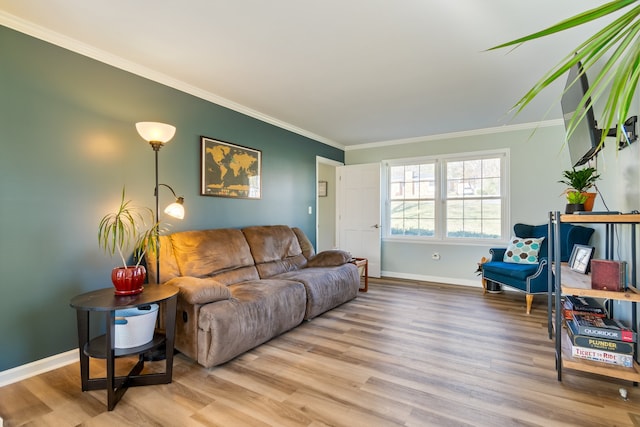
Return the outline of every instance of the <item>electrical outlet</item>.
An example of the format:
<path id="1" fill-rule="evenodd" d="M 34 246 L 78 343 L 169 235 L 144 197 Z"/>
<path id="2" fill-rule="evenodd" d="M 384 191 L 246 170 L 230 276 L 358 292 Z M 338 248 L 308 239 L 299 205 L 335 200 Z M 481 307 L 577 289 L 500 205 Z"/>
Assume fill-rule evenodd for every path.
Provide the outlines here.
<path id="1" fill-rule="evenodd" d="M 432 255 L 432 259 L 435 260 L 440 260 L 440 254 L 438 252 L 434 252 Z"/>

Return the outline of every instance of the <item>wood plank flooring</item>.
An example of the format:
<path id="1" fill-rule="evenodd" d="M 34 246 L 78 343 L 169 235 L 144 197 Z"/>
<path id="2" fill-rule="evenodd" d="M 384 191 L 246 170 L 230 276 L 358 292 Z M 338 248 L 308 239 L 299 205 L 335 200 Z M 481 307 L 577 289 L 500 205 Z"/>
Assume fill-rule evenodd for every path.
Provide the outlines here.
<path id="1" fill-rule="evenodd" d="M 368 293 L 359 293 L 358 298 L 286 333 L 224 365 L 206 370 L 180 354 L 175 359 L 173 384 L 130 388 L 112 413 L 106 410 L 106 391 L 81 392 L 78 363 L 0 388 L 0 415 L 7 426 L 312 426 L 640 426 L 640 389 L 627 382 L 565 370 L 562 383 L 556 379 L 553 345 L 546 332 L 546 297 L 535 297 L 532 315 L 526 315 L 523 293 L 486 294 L 477 288 L 389 279 L 371 279 Z M 93 373 L 105 368 L 103 361 L 92 361 Z M 630 391 L 626 402 L 618 395 L 620 386 Z M 118 360 L 119 369 L 127 370 L 129 360 Z"/>

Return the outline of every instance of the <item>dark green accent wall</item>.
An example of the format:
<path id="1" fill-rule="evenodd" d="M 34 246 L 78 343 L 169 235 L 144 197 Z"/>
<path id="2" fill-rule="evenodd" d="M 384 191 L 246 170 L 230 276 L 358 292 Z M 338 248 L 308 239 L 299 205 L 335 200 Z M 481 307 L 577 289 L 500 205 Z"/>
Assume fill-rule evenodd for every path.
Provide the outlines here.
<path id="1" fill-rule="evenodd" d="M 343 151 L 28 36 L 0 25 L 0 261 L 0 371 L 77 348 L 75 314 L 68 301 L 78 293 L 110 286 L 110 270 L 117 262 L 100 251 L 97 244 L 97 226 L 101 217 L 117 205 L 122 187 L 126 186 L 127 196 L 140 205 L 154 207 L 154 156 L 151 147 L 138 136 L 134 124 L 139 121 L 160 121 L 177 126 L 176 137 L 159 152 L 160 182 L 170 184 L 185 200 L 187 216 L 183 221 L 173 220 L 171 231 L 270 224 L 300 226 L 315 243 L 315 215 L 308 215 L 308 206 L 315 206 L 315 163 L 317 155 L 339 161 L 345 159 Z M 199 196 L 200 135 L 219 139 L 262 150 L 262 200 L 246 200 Z M 169 191 L 161 188 L 161 207 L 173 201 Z"/>

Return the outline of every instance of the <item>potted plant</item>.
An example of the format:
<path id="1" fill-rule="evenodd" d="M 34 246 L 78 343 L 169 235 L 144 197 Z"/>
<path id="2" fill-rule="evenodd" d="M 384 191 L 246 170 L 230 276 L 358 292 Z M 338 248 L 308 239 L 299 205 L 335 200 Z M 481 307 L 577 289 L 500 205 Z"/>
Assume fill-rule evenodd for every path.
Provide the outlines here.
<path id="1" fill-rule="evenodd" d="M 157 241 L 155 237 L 159 231 L 158 224 L 154 219 L 153 211 L 149 208 L 143 208 L 134 206 L 131 201 L 125 199 L 125 189 L 123 188 L 119 209 L 104 216 L 99 223 L 98 232 L 98 244 L 107 253 L 113 256 L 117 252 L 122 262 L 122 266 L 117 267 L 112 270 L 112 282 L 116 288 L 115 295 L 134 295 L 142 292 L 146 273 L 145 267 L 139 264 L 147 251 L 155 253 L 157 249 Z M 128 265 L 125 254 L 132 250 L 135 263 L 133 266 Z"/>
<path id="2" fill-rule="evenodd" d="M 585 207 L 584 204 L 587 199 L 586 195 L 577 191 L 567 191 L 566 193 L 567 203 L 565 209 L 565 213 L 570 214 L 579 211 L 585 211 Z"/>
<path id="3" fill-rule="evenodd" d="M 596 182 L 600 177 L 595 168 L 591 167 L 587 167 L 579 170 L 573 169 L 564 171 L 563 174 L 564 180 L 557 181 L 570 187 L 566 191 L 568 197 L 570 192 L 577 192 L 585 195 L 586 199 L 584 203 L 584 211 L 592 211 L 596 195 L 596 192 L 589 192 L 588 190 L 592 188 Z"/>

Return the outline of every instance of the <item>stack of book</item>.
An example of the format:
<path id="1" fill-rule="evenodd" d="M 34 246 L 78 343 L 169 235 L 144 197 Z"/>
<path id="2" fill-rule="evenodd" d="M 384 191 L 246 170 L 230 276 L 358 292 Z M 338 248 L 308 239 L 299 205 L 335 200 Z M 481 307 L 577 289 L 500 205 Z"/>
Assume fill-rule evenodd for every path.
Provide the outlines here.
<path id="1" fill-rule="evenodd" d="M 634 356 L 634 344 L 637 339 L 637 334 L 619 320 L 607 318 L 605 309 L 597 300 L 587 297 L 566 296 L 564 303 L 564 316 L 573 357 L 629 367 L 633 366 Z"/>

